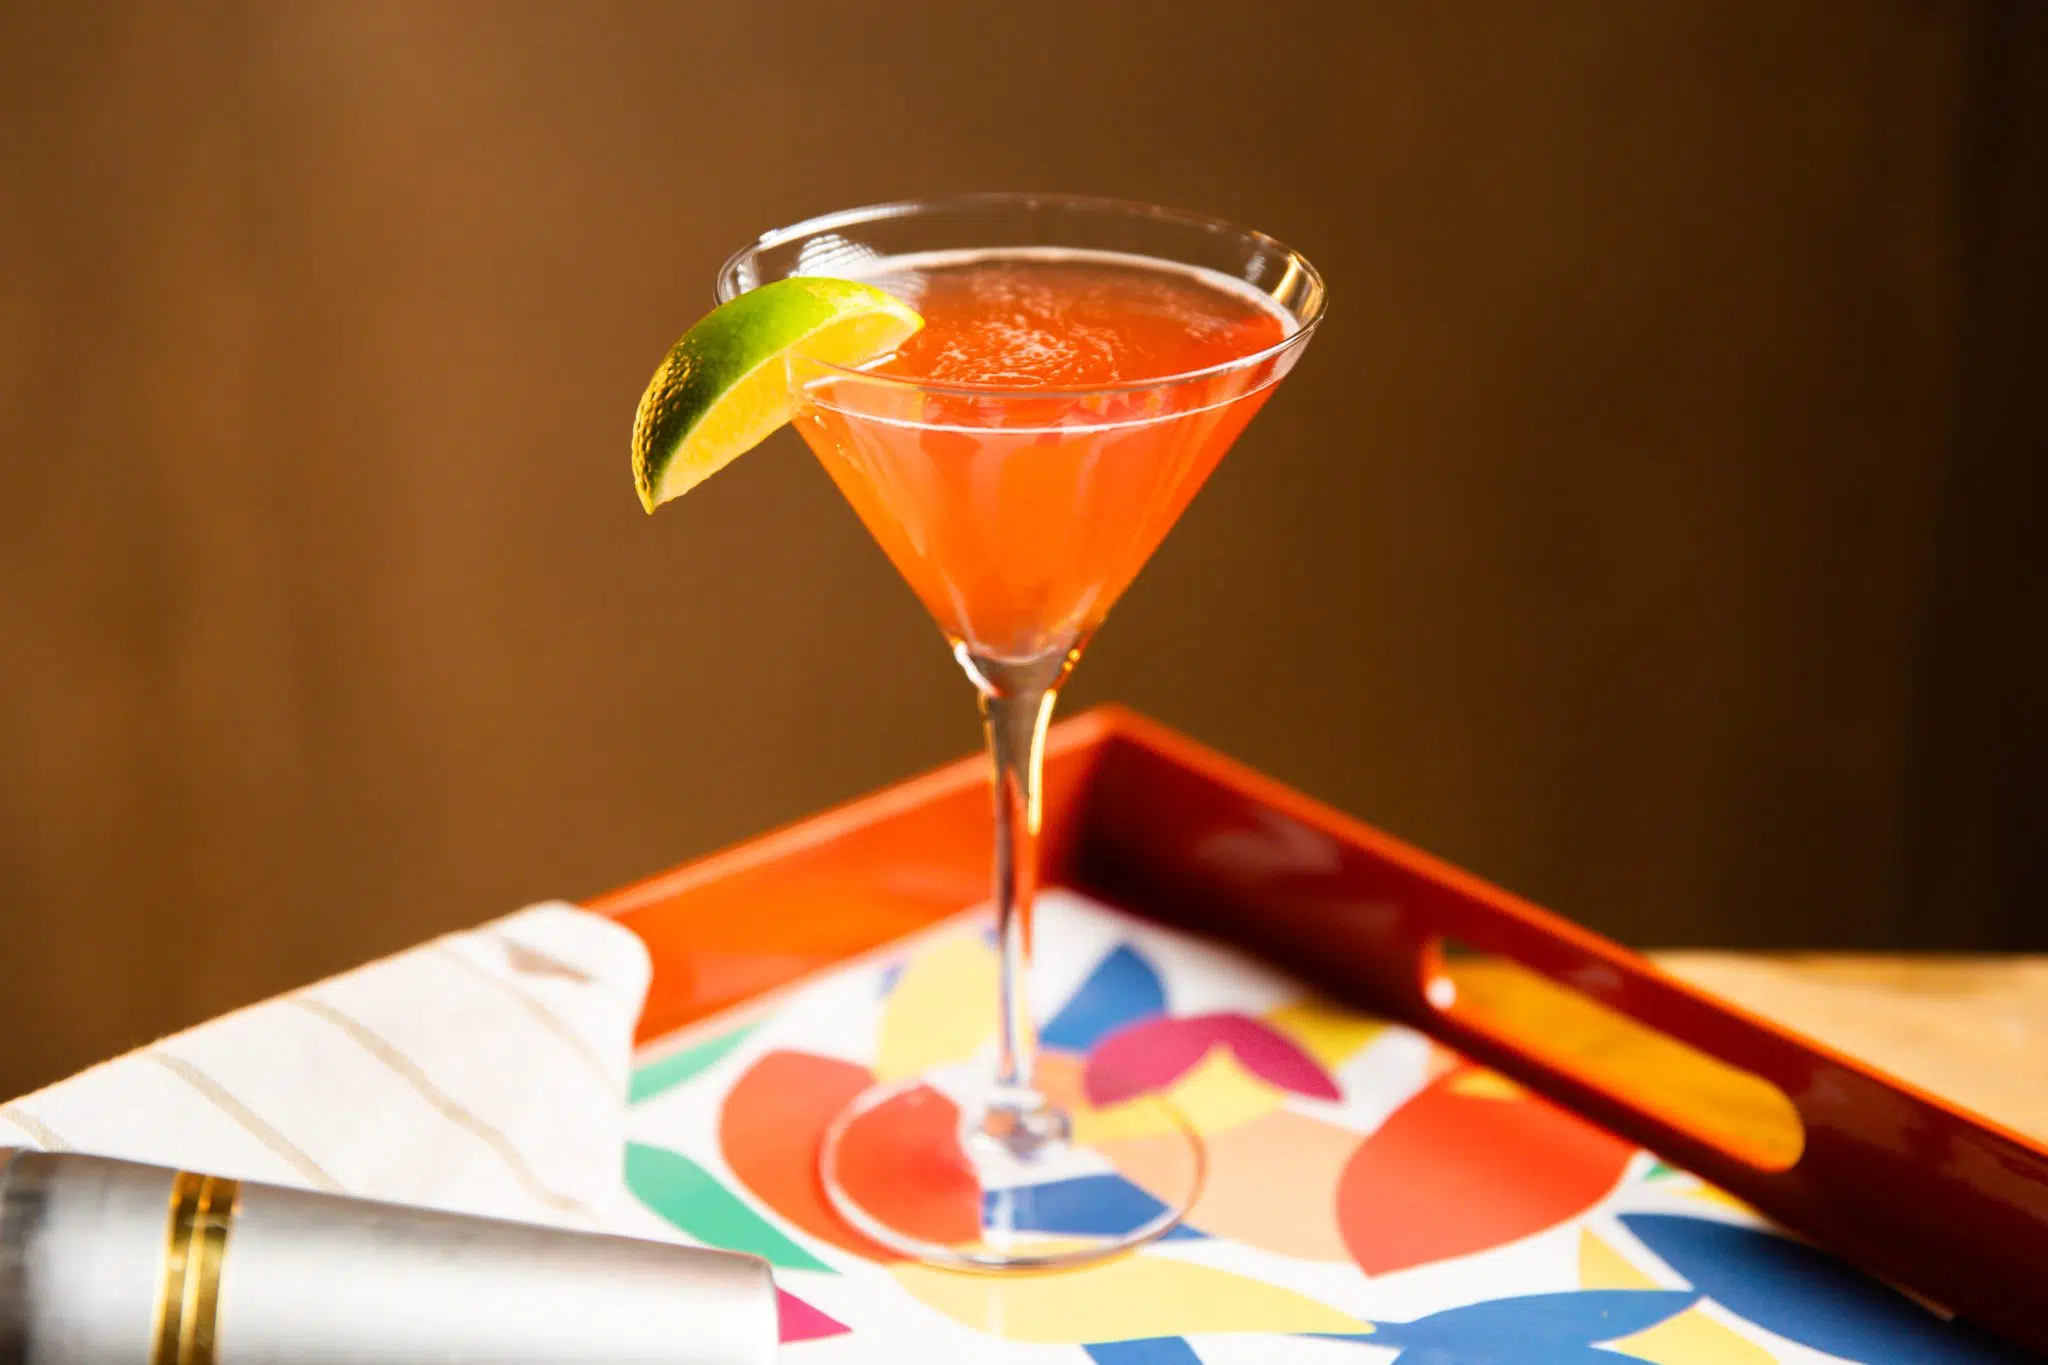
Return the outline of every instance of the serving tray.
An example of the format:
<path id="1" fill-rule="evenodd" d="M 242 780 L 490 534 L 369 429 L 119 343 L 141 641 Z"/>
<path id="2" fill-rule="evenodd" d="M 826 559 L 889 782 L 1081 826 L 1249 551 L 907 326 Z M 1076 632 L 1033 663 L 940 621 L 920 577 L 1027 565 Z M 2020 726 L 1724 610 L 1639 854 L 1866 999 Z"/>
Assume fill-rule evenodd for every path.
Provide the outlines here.
<path id="1" fill-rule="evenodd" d="M 997 1280 L 901 1266 L 836 1223 L 806 1182 L 819 1097 L 890 1066 L 906 1035 L 978 1047 L 989 1007 L 960 983 L 975 981 L 990 843 L 984 766 L 969 759 L 589 903 L 639 933 L 654 959 L 628 1175 L 649 1216 L 699 1239 L 773 1252 L 787 1285 L 785 1333 L 819 1358 L 951 1358 L 981 1339 L 1116 1364 L 1292 1358 L 1474 1362 L 1511 1340 L 1528 1361 L 2025 1360 L 1980 1331 L 2048 1351 L 2048 1151 L 2018 1135 L 1667 976 L 1642 957 L 1350 819 L 1129 711 L 1103 708 L 1055 727 L 1048 750 L 1038 989 L 1053 1071 L 1081 1088 L 1094 1049 L 1157 1049 L 1160 1085 L 1186 1088 L 1221 1161 L 1186 1233 L 1101 1271 Z M 1087 1191 L 1047 1191 L 1042 1232 L 1078 1231 L 1089 1199 L 1145 1197 L 1142 1154 Z M 1286 1217 L 1246 1220 L 1242 1187 L 1266 1178 Z M 1232 1317 L 1219 1308 L 1248 1284 L 1291 1299 Z"/>

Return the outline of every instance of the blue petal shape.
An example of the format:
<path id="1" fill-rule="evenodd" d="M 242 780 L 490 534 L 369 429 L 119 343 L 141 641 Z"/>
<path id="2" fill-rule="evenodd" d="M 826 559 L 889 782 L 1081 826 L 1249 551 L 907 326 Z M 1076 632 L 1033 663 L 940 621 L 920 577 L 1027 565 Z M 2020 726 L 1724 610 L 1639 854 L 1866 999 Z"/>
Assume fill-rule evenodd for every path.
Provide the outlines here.
<path id="1" fill-rule="evenodd" d="M 1464 1347 L 1420 1346 L 1404 1349 L 1389 1365 L 1616 1365 L 1620 1362 L 1635 1362 L 1637 1357 L 1593 1346 L 1551 1343 L 1521 1343 L 1497 1341 L 1492 1344 Z M 1332 1334 L 1323 1338 L 1386 1347 L 1390 1345 L 1383 1337 L 1370 1334 Z"/>
<path id="2" fill-rule="evenodd" d="M 1062 1235 L 1116 1235 L 1143 1224 L 1165 1212 L 1165 1205 L 1131 1182 L 1116 1174 L 1100 1174 L 1035 1185 L 985 1191 L 983 1197 L 983 1226 Z M 1206 1236 L 1187 1225 L 1176 1225 L 1160 1240 L 1191 1240 Z"/>
<path id="3" fill-rule="evenodd" d="M 1501 1360 L 1552 1360 L 1540 1351 L 1588 1347 L 1646 1330 L 1692 1305 L 1701 1295 L 1691 1291 L 1631 1290 L 1586 1290 L 1498 1299 L 1450 1309 L 1407 1323 L 1377 1323 L 1373 1336 L 1354 1338 L 1370 1344 L 1422 1352 L 1429 1361 L 1478 1363 L 1500 1353 Z M 1577 1358 L 1568 1354 L 1557 1360 Z"/>
<path id="4" fill-rule="evenodd" d="M 1665 1214 L 1623 1214 L 1620 1221 L 1637 1238 L 1711 1300 L 1771 1332 L 1824 1353 L 1864 1362 L 1914 1361 L 1916 1365 L 2016 1365 L 2031 1358 L 1969 1327 L 1941 1320 L 1885 1286 L 1804 1243 L 1754 1229 L 1705 1219 Z"/>
<path id="5" fill-rule="evenodd" d="M 1166 1011 L 1165 993 L 1160 978 L 1150 963 L 1130 945 L 1121 945 L 1104 957 L 1056 1016 L 1041 1031 L 1040 1040 L 1045 1046 L 1083 1054 L 1109 1034 L 1126 1025 Z"/>
<path id="6" fill-rule="evenodd" d="M 1184 1337 L 1161 1337 L 1085 1345 L 1084 1349 L 1095 1365 L 1201 1365 L 1200 1359 Z"/>
<path id="7" fill-rule="evenodd" d="M 889 964 L 882 969 L 877 978 L 877 995 L 885 998 L 893 992 L 905 971 L 907 964 L 901 960 Z"/>

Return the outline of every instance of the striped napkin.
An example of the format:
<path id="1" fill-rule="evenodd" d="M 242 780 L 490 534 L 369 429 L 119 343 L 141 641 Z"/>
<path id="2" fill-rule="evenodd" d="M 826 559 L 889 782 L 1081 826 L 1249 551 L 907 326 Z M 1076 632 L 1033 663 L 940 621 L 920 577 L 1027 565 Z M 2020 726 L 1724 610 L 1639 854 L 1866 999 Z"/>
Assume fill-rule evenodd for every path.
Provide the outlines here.
<path id="1" fill-rule="evenodd" d="M 562 903 L 548 903 L 430 943 L 197 1027 L 0 1107 L 0 1146 L 76 1149 L 233 1177 L 571 1227 L 606 1227 L 622 1194 L 623 1119 L 634 1030 L 651 971 L 638 938 L 612 922 Z"/>

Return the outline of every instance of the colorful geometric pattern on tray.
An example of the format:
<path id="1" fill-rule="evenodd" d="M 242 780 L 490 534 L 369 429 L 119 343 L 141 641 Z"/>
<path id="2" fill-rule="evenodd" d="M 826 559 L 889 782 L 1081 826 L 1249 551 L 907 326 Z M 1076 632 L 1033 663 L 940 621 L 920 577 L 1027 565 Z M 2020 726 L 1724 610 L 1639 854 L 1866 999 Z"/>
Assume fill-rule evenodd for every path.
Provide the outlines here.
<path id="1" fill-rule="evenodd" d="M 1069 1362 L 1076 1365 L 1226 1365 L 1298 1361 L 1332 1365 L 1618 1365 L 1802 1365 L 1806 1362 L 2003 1362 L 2027 1359 L 1770 1228 L 1745 1206 L 1412 1032 L 1311 999 L 1289 980 L 1228 951 L 1054 890 L 1038 901 L 1034 987 L 1044 1028 L 1040 1080 L 1113 1154 L 1115 1170 L 1009 1194 L 1015 1227 L 1048 1238 L 1089 1233 L 1106 1208 L 1154 1203 L 1146 1188 L 1172 1187 L 1178 1143 L 1159 1141 L 1135 1092 L 1164 1089 L 1201 1132 L 1209 1161 L 1204 1191 L 1185 1228 L 1121 1261 L 1073 1273 L 995 1277 L 942 1272 L 898 1259 L 846 1227 L 824 1204 L 814 1167 L 820 1134 L 839 1108 L 871 1083 L 974 1057 L 990 1045 L 996 962 L 981 919 L 971 914 L 646 1051 L 634 1082 L 626 1173 L 637 1231 L 754 1252 L 777 1266 L 789 1358 L 801 1365 L 857 1360 Z M 964 1186 L 898 1214 L 943 1242 L 972 1234 L 976 1201 L 1001 1196 Z M 849 1165 L 872 1208 L 888 1207 L 891 1171 Z"/>

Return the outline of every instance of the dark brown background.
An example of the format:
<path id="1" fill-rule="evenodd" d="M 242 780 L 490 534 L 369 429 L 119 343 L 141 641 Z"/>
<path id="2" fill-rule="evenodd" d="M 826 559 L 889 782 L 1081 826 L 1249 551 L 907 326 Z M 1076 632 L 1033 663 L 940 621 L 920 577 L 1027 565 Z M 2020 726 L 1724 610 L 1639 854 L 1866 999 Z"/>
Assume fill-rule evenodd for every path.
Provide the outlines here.
<path id="1" fill-rule="evenodd" d="M 832 207 L 941 190 L 1036 186 L 1168 201 L 1264 226 L 1317 258 L 1334 286 L 1327 330 L 1127 600 L 1080 675 L 1072 702 L 1118 697 L 1599 928 L 1643 943 L 2039 945 L 2048 840 L 2041 556 L 2044 7 L 2015 3 L 1341 3 L 895 2 L 102 5 L 14 0 L 0 20 L 0 1095 L 22 1089 L 162 1030 L 534 898 L 591 893 L 964 752 L 978 740 L 968 695 L 916 605 L 789 435 L 651 522 L 631 496 L 625 439 L 635 398 L 667 343 L 705 308 L 718 261 L 761 229 Z"/>

